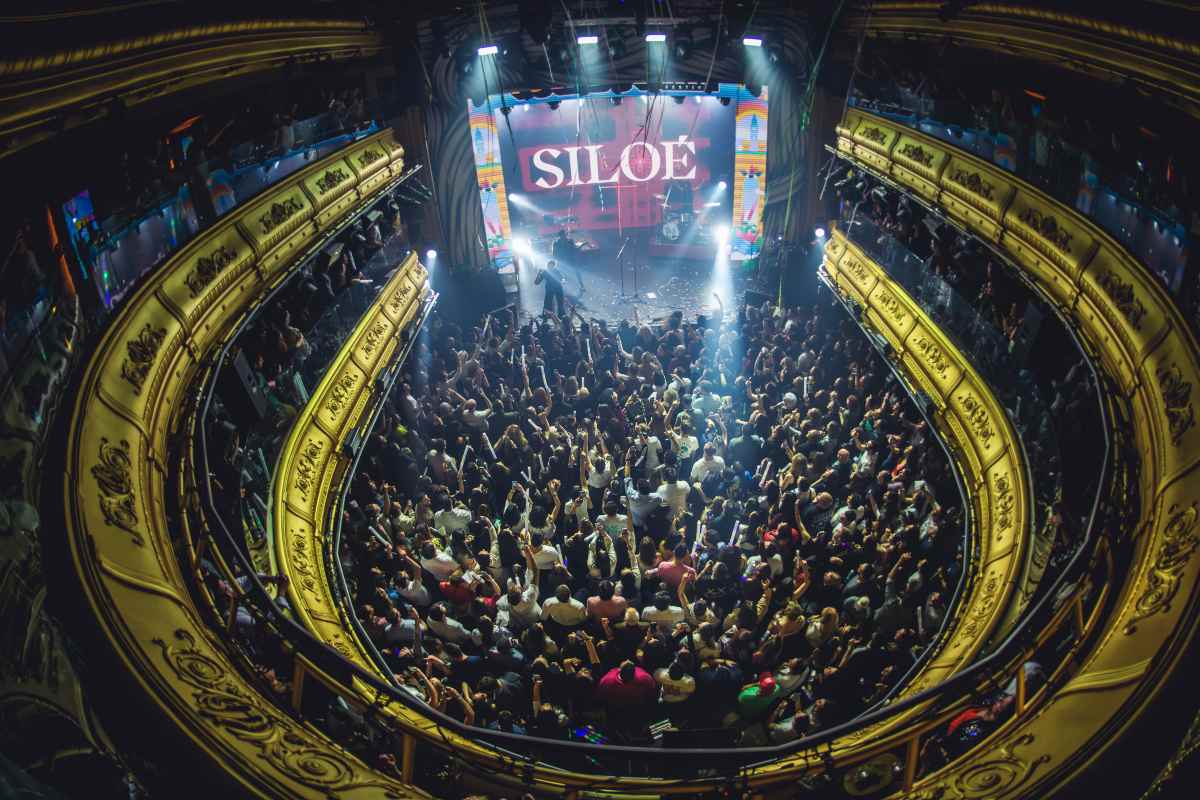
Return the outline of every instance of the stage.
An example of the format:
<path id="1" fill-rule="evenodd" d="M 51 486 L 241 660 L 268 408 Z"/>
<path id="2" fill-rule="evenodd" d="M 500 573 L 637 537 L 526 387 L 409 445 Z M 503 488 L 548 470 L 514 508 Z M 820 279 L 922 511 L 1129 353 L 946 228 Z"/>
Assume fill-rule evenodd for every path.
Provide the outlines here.
<path id="1" fill-rule="evenodd" d="M 730 262 L 727 257 L 718 257 L 711 261 L 655 258 L 637 270 L 638 300 L 622 299 L 620 276 L 616 266 L 599 258 L 587 259 L 577 273 L 573 267 L 564 271 L 564 291 L 568 306 L 575 305 L 584 318 L 617 322 L 624 319 L 646 322 L 664 318 L 678 310 L 687 318 L 710 313 L 716 306 L 714 292 L 718 293 L 727 311 L 736 311 L 747 288 L 759 289 L 743 262 Z M 521 315 L 523 319 L 540 315 L 544 306 L 545 284 L 535 282 L 539 267 L 524 262 L 520 267 L 518 279 Z M 634 291 L 634 270 L 631 264 L 625 268 L 624 282 L 625 294 L 632 295 Z M 580 294 L 580 276 L 584 290 Z"/>

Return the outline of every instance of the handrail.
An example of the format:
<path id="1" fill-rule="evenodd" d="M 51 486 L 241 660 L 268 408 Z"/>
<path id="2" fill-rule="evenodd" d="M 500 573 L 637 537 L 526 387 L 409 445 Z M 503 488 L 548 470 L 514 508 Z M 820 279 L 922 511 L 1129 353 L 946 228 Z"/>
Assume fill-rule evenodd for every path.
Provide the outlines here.
<path id="1" fill-rule="evenodd" d="M 215 774 L 239 783 L 244 792 L 261 796 L 325 797 L 333 790 L 355 795 L 380 790 L 412 795 L 396 780 L 374 773 L 323 735 L 276 709 L 242 678 L 199 615 L 175 557 L 166 516 L 174 432 L 187 410 L 190 378 L 207 369 L 211 350 L 221 345 L 227 328 L 261 296 L 281 284 L 298 258 L 322 245 L 346 208 L 374 196 L 387 184 L 374 174 L 400 172 L 401 149 L 385 133 L 313 165 L 194 241 L 159 271 L 147 277 L 104 334 L 82 378 L 68 434 L 63 498 L 68 544 L 89 608 L 131 677 L 143 686 L 156 712 L 176 722 L 205 758 L 223 768 Z M 384 153 L 381 162 L 348 174 L 337 191 L 318 181 L 342 159 L 367 150 Z"/>
<path id="2" fill-rule="evenodd" d="M 349 626 L 365 649 L 374 667 L 380 670 L 387 668 L 382 655 L 370 639 L 353 609 L 347 607 L 347 598 L 351 595 L 339 557 L 345 508 L 351 480 L 358 468 L 368 435 L 373 430 L 400 373 L 418 339 L 417 335 L 413 335 L 393 359 L 389 371 L 385 373 L 372 410 L 367 413 L 364 421 L 357 426 L 354 435 L 349 438 L 353 444 L 353 454 L 346 468 L 345 477 L 338 501 L 331 510 L 333 534 L 329 549 L 330 555 L 326 579 L 334 589 L 334 598 L 341 612 L 344 624 Z M 420 331 L 437 301 L 435 292 L 424 305 L 418 317 L 411 324 L 411 330 Z"/>
<path id="3" fill-rule="evenodd" d="M 1200 429 L 1196 428 L 1195 387 L 1200 385 L 1200 350 L 1191 331 L 1163 289 L 1114 239 L 1087 219 L 1002 170 L 934 139 L 852 108 L 838 127 L 837 154 L 874 174 L 917 193 L 1020 267 L 1028 280 L 1080 330 L 1122 402 L 1129 404 L 1128 419 L 1139 473 L 1132 479 L 1138 518 L 1119 542 L 1131 551 L 1129 584 L 1097 647 L 1080 660 L 1078 671 L 1057 693 L 1053 705 L 1010 726 L 987 743 L 986 757 L 1011 759 L 1020 748 L 1022 765 L 1054 763 L 1032 779 L 1028 768 L 996 795 L 1025 793 L 1069 779 L 1076 751 L 1095 759 L 1152 699 L 1194 634 L 1200 563 L 1191 557 L 1200 541 L 1195 476 L 1200 465 Z M 921 785 L 946 787 L 970 767 L 960 763 L 946 768 Z M 1080 719 L 1095 719 L 1105 732 L 1077 724 Z"/>

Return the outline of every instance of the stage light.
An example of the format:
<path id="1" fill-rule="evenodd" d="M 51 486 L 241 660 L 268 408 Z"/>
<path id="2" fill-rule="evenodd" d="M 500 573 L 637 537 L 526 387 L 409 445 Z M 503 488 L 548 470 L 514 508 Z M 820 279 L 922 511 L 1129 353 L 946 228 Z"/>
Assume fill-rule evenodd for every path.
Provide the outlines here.
<path id="1" fill-rule="evenodd" d="M 648 43 L 665 43 L 667 37 L 665 33 L 647 33 L 644 40 Z"/>
<path id="2" fill-rule="evenodd" d="M 524 237 L 515 237 L 513 241 L 513 247 L 516 253 L 524 255 L 529 254 L 533 251 L 531 245 L 528 239 Z"/>
<path id="3" fill-rule="evenodd" d="M 436 259 L 437 255 L 437 251 L 434 249 L 428 249 L 426 252 L 426 256 L 427 260 L 432 261 Z"/>
<path id="4" fill-rule="evenodd" d="M 478 48 L 477 53 L 479 56 L 496 55 L 498 52 L 498 46 L 493 44 L 494 45 L 485 45 Z"/>
<path id="5" fill-rule="evenodd" d="M 547 104 L 549 108 L 553 111 L 558 109 L 560 105 L 560 101 L 549 101 Z"/>
<path id="6" fill-rule="evenodd" d="M 826 230 L 822 227 L 815 227 L 815 233 L 816 239 L 821 240 L 825 238 L 826 234 Z"/>
<path id="7" fill-rule="evenodd" d="M 622 97 L 618 95 L 613 95 L 610 99 L 613 106 L 619 106 L 622 101 Z"/>
<path id="8" fill-rule="evenodd" d="M 749 47 L 756 47 L 761 48 L 763 43 L 762 37 L 752 36 L 745 36 L 742 41 L 744 46 Z"/>
<path id="9" fill-rule="evenodd" d="M 730 236 L 730 230 L 729 226 L 721 225 L 716 230 L 716 240 L 720 245 L 724 245 L 728 243 Z"/>
<path id="10" fill-rule="evenodd" d="M 599 41 L 599 37 L 596 35 L 579 35 L 577 38 L 577 44 L 582 45 L 596 45 Z"/>
<path id="11" fill-rule="evenodd" d="M 725 190 L 728 185 L 726 181 L 722 180 L 718 182 L 717 188 L 720 190 Z"/>

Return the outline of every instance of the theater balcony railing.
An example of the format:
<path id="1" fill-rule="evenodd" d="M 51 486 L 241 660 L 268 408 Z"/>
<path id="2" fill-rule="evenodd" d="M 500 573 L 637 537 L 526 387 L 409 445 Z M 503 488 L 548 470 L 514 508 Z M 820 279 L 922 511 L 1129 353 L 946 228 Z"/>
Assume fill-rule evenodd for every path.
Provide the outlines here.
<path id="1" fill-rule="evenodd" d="M 377 772 L 302 720 L 280 709 L 236 664 L 226 638 L 216 634 L 193 599 L 193 584 L 175 554 L 194 533 L 187 528 L 197 492 L 181 465 L 188 457 L 188 437 L 178 435 L 194 414 L 198 396 L 193 387 L 217 366 L 214 360 L 241 319 L 282 283 L 308 254 L 324 246 L 356 208 L 375 201 L 403 177 L 403 151 L 388 132 L 364 140 L 314 164 L 226 217 L 143 280 L 110 323 L 73 390 L 73 416 L 64 434 L 63 519 L 71 562 L 79 582 L 80 613 L 97 645 L 89 660 L 105 658 L 125 673 L 124 686 L 142 699 L 132 707 L 154 720 L 155 744 L 186 742 L 168 757 L 203 767 L 192 773 L 197 786 L 232 788 L 243 794 L 278 797 L 374 796 L 381 792 L 402 796 L 420 796 L 393 777 Z"/>
<path id="2" fill-rule="evenodd" d="M 1095 502 L 1097 489 L 1104 477 L 1096 467 L 1106 461 L 1107 435 L 1097 444 L 1065 439 L 1042 394 L 1052 389 L 1035 379 L 1035 347 L 1044 340 L 1072 343 L 1067 352 L 1056 353 L 1062 364 L 1090 363 L 1074 332 L 1032 292 L 1019 283 L 1014 287 L 1027 293 L 1023 324 L 1012 334 L 1002 331 L 965 297 L 960 289 L 936 274 L 902 242 L 864 216 L 852 211 L 827 247 L 832 259 L 852 244 L 857 257 L 866 257 L 883 269 L 897 290 L 918 308 L 927 326 L 937 329 L 953 349 L 966 358 L 1012 423 L 1028 474 L 1030 525 L 1025 536 L 1029 541 L 1020 570 L 1019 586 L 1001 629 L 1010 628 L 1047 583 L 1065 556 L 1054 517 L 1059 511 L 1086 518 Z M 934 342 L 922 336 L 917 347 L 904 351 L 893 324 L 880 333 L 868 325 L 863 328 L 869 337 L 884 344 L 884 357 L 905 353 L 900 377 L 907 382 L 913 395 L 930 398 L 926 405 L 934 416 L 946 412 L 946 402 L 939 394 L 938 382 L 916 366 L 940 367 L 947 362 Z M 1089 431 L 1110 431 L 1108 410 L 1094 388 L 1100 385 L 1100 375 L 1092 368 L 1088 403 L 1081 403 L 1075 424 Z M 854 306 L 872 318 L 858 322 L 881 322 L 881 315 L 863 306 Z M 979 526 L 985 530 L 995 522 L 989 514 L 978 512 Z M 951 430 L 966 428 L 966 420 L 951 424 Z M 933 421 L 934 430 L 948 427 Z"/>
<path id="3" fill-rule="evenodd" d="M 1086 763 L 1100 756 L 1153 700 L 1193 637 L 1200 563 L 1192 557 L 1200 546 L 1196 473 L 1200 460 L 1200 432 L 1195 423 L 1195 391 L 1200 382 L 1200 354 L 1192 331 L 1162 286 L 1114 239 L 1088 219 L 994 165 L 877 116 L 850 110 L 838 127 L 837 151 L 842 157 L 906 191 L 983 240 L 1020 270 L 1021 277 L 1079 331 L 1080 341 L 1101 373 L 1118 430 L 1127 432 L 1126 465 L 1117 468 L 1131 488 L 1122 504 L 1137 511 L 1132 519 L 1119 519 L 1115 542 L 1130 552 L 1114 609 L 1095 648 L 1079 657 L 1075 674 L 1055 692 L 1054 702 L 1040 714 L 1013 724 L 992 739 L 985 748 L 992 758 L 1019 764 L 1020 786 L 995 790 L 995 796 L 1008 796 L 1063 782 Z M 970 758 L 960 766 L 951 765 L 932 779 L 943 786 L 969 780 Z"/>

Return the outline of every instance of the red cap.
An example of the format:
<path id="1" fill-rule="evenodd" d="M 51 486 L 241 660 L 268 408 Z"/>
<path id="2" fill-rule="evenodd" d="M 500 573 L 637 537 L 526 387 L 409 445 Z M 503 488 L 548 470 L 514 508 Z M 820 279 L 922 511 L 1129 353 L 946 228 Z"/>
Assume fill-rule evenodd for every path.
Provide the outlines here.
<path id="1" fill-rule="evenodd" d="M 760 677 L 758 683 L 760 694 L 773 694 L 776 688 L 776 681 L 770 672 L 764 672 Z"/>

